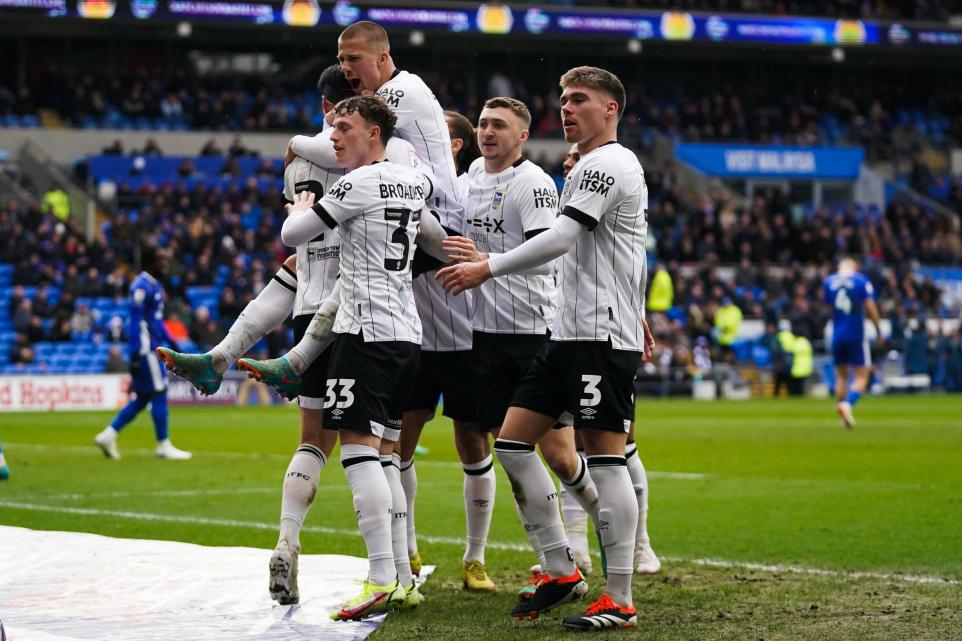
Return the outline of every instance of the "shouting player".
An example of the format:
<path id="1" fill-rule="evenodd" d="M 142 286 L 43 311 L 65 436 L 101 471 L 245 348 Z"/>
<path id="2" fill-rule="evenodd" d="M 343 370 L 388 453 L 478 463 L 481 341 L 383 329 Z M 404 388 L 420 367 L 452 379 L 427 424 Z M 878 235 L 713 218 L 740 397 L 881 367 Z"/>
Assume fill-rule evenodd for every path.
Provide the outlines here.
<path id="1" fill-rule="evenodd" d="M 443 414 L 453 420 L 458 450 L 467 452 L 462 457 L 466 485 L 472 485 L 478 469 L 473 454 L 466 454 L 477 434 L 477 403 L 473 379 L 471 314 L 469 298 L 448 296 L 434 279 L 435 269 L 441 265 L 419 254 L 415 258 L 415 274 L 414 293 L 423 327 L 421 359 L 414 388 L 405 408 L 404 424 L 405 444 L 415 442 L 424 425 L 433 416 L 440 397 L 444 398 Z M 383 28 L 373 22 L 361 21 L 345 29 L 338 38 L 338 59 L 356 92 L 370 90 L 383 98 L 396 113 L 398 135 L 412 143 L 421 159 L 429 165 L 436 178 L 436 195 L 427 206 L 450 235 L 461 235 L 465 232 L 463 206 L 457 199 L 457 176 L 448 128 L 443 112 L 434 95 L 418 76 L 397 68 L 391 56 L 388 35 Z M 483 572 L 474 565 L 464 573 L 464 585 L 470 589 L 489 590 L 494 586 Z M 405 447 L 407 457 L 401 462 L 407 491 L 416 492 L 414 459 Z M 417 570 L 421 562 L 414 537 L 409 540 L 412 566 Z"/>
<path id="2" fill-rule="evenodd" d="M 545 468 L 534 451 L 534 445 L 568 410 L 582 435 L 590 471 L 599 493 L 600 532 L 608 563 L 605 593 L 582 614 L 564 618 L 566 629 L 593 630 L 636 625 L 631 589 L 634 541 L 639 511 L 626 465 L 625 448 L 633 410 L 634 377 L 643 352 L 645 339 L 641 315 L 642 261 L 645 252 L 647 193 L 643 171 L 634 153 L 617 143 L 617 124 L 626 104 L 623 84 L 612 73 L 593 67 L 576 67 L 561 76 L 561 116 L 566 140 L 578 143 L 581 158 L 567 178 L 560 200 L 561 213 L 551 228 L 510 251 L 481 262 L 462 263 L 439 270 L 437 276 L 453 294 L 478 286 L 486 280 L 529 271 L 562 256 L 557 309 L 550 342 L 541 350 L 515 394 L 494 449 L 511 481 L 517 502 L 539 542 L 549 580 L 541 584 L 533 596 L 512 609 L 513 617 L 533 617 L 584 595 L 588 588 L 573 561 L 558 509 L 558 495 Z"/>

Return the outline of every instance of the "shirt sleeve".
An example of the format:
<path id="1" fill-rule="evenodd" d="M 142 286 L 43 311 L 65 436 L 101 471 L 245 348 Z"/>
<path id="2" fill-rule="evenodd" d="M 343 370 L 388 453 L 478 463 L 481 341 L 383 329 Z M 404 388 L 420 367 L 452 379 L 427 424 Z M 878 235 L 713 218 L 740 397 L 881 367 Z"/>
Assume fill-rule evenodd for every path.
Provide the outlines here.
<path id="1" fill-rule="evenodd" d="M 289 247 L 296 247 L 311 240 L 320 234 L 328 232 L 347 220 L 362 213 L 370 198 L 366 196 L 373 187 L 373 182 L 366 169 L 362 168 L 343 176 L 331 187 L 326 195 L 310 209 L 292 211 L 284 221 L 281 231 L 282 242 Z"/>
<path id="2" fill-rule="evenodd" d="M 379 195 L 375 191 L 380 182 L 374 174 L 378 171 L 371 166 L 365 166 L 342 177 L 329 189 L 327 193 L 314 208 L 318 215 L 322 219 L 332 228 L 364 213 L 365 207 L 374 200 L 380 200 Z M 318 212 L 322 209 L 328 215 L 326 216 Z M 332 220 L 335 225 L 330 225 Z"/>
<path id="3" fill-rule="evenodd" d="M 874 288 L 871 282 L 867 279 L 865 279 L 864 284 L 864 290 L 865 300 L 875 300 L 875 295 Z"/>
<path id="4" fill-rule="evenodd" d="M 514 203 L 519 215 L 523 234 L 526 241 L 538 233 L 552 226 L 557 215 L 558 196 L 553 181 L 547 176 L 530 176 L 520 181 L 516 179 L 512 182 Z"/>
<path id="5" fill-rule="evenodd" d="M 528 272 L 551 261 L 567 252 L 585 230 L 584 226 L 567 217 L 559 217 L 550 228 L 543 233 L 503 254 L 491 255 L 488 260 L 488 266 L 493 278 L 516 273 Z"/>
<path id="6" fill-rule="evenodd" d="M 291 141 L 291 145 L 293 153 L 316 165 L 326 168 L 344 168 L 338 164 L 331 139 L 332 128 L 323 131 L 312 137 L 300 135 L 294 136 Z"/>
<path id="7" fill-rule="evenodd" d="M 571 195 L 560 214 L 573 218 L 591 231 L 597 226 L 603 216 L 619 198 L 624 187 L 620 182 L 624 180 L 615 159 L 609 156 L 596 153 L 584 159 L 578 171 L 572 178 L 569 184 Z"/>

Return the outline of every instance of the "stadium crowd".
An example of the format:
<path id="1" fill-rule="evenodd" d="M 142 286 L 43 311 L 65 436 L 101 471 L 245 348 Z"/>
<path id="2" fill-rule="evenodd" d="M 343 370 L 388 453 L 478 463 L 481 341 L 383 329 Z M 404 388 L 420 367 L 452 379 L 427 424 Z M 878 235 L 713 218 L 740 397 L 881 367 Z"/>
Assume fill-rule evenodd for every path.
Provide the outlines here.
<path id="1" fill-rule="evenodd" d="M 773 335 L 780 319 L 789 319 L 794 334 L 807 336 L 820 350 L 830 311 L 820 300 L 820 283 L 840 254 L 868 255 L 865 270 L 876 286 L 883 316 L 893 324 L 892 348 L 905 351 L 904 334 L 925 335 L 926 367 L 934 373 L 956 371 L 947 365 L 959 351 L 959 333 L 927 336 L 923 319 L 959 315 L 960 310 L 944 298 L 930 279 L 920 277 L 911 266 L 918 263 L 958 265 L 962 251 L 959 238 L 944 221 L 911 204 L 896 202 L 884 212 L 858 207 L 824 207 L 794 216 L 778 191 L 767 191 L 742 207 L 720 191 L 698 201 L 682 198 L 671 166 L 646 172 L 650 198 L 650 250 L 659 268 L 652 270 L 652 282 L 667 275 L 672 293 L 668 306 L 653 312 L 652 327 L 663 345 L 671 345 L 665 364 L 691 368 L 699 339 L 707 341 L 707 359 L 733 360 L 734 355 L 718 327 L 719 309 L 731 304 L 740 318 L 761 320 Z M 12 264 L 14 286 L 38 288 L 32 301 L 15 287 L 11 292 L 8 314 L 17 338 L 9 350 L 9 362 L 27 365 L 38 361 L 31 347 L 37 343 L 76 340 L 123 344 L 125 336 L 119 307 L 94 309 L 84 300 L 108 297 L 121 306 L 134 273 L 128 268 L 147 229 L 153 241 L 172 248 L 177 259 L 165 287 L 170 297 L 167 324 L 174 336 L 206 350 L 219 341 L 247 303 L 261 290 L 287 254 L 277 235 L 283 210 L 280 182 L 275 176 L 263 189 L 255 178 L 230 181 L 226 186 L 178 183 L 118 185 L 118 200 L 124 206 L 102 222 L 95 240 L 88 244 L 75 220 L 62 221 L 40 204 L 24 209 L 12 201 L 0 208 L 0 226 L 11 231 L 0 240 L 0 263 Z M 274 357 L 289 347 L 289 335 L 276 331 L 257 349 Z M 549 171 L 561 172 L 549 158 L 539 158 Z M 946 374 L 945 386 L 956 385 L 955 379 Z M 205 291 L 205 297 L 190 296 L 192 291 Z"/>
<path id="2" fill-rule="evenodd" d="M 900 82 L 888 82 L 876 73 L 870 92 L 864 83 L 846 82 L 847 77 L 864 72 L 849 69 L 839 83 L 817 69 L 790 71 L 796 82 L 785 87 L 783 70 L 765 70 L 765 79 L 738 67 L 687 70 L 682 81 L 669 68 L 630 72 L 623 71 L 629 98 L 621 128 L 634 142 L 644 138 L 647 129 L 655 129 L 672 138 L 695 142 L 740 141 L 812 145 L 863 145 L 871 158 L 909 160 L 926 145 L 941 149 L 962 143 L 962 97 L 951 82 L 939 83 L 940 71 L 932 70 L 924 92 L 916 91 L 916 79 L 899 74 Z M 246 131 L 306 131 L 320 126 L 310 74 L 280 82 L 271 75 L 196 75 L 186 60 L 170 69 L 141 67 L 127 71 L 106 66 L 97 72 L 53 65 L 30 87 L 0 87 L 0 122 L 39 124 L 39 110 L 53 110 L 64 123 L 87 128 L 186 129 Z M 560 137 L 556 89 L 541 76 L 529 76 L 521 69 L 509 78 L 495 66 L 477 69 L 478 86 L 466 84 L 468 61 L 453 56 L 428 75 L 440 101 L 476 120 L 479 95 L 511 95 L 530 104 L 534 137 Z"/>

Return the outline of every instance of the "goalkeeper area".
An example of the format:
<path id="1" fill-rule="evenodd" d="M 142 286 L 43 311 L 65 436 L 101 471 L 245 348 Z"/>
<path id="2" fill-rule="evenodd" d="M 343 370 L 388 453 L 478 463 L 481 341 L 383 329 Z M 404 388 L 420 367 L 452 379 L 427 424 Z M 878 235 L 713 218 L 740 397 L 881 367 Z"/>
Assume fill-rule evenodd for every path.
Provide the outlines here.
<path id="1" fill-rule="evenodd" d="M 649 527 L 653 547 L 664 563 L 659 574 L 634 578 L 639 628 L 603 633 L 604 638 L 659 639 L 805 640 L 962 639 L 962 398 L 947 396 L 890 396 L 862 401 L 856 430 L 842 431 L 832 402 L 807 399 L 709 403 L 639 400 L 636 406 L 637 442 L 650 479 Z M 170 420 L 181 446 L 195 453 L 189 462 L 156 459 L 150 417 L 142 416 L 122 433 L 120 461 L 105 460 L 91 439 L 113 416 L 109 411 L 3 414 L 1 436 L 12 477 L 0 484 L 0 526 L 245 549 L 236 562 L 253 567 L 255 597 L 267 600 L 267 562 L 276 541 L 282 478 L 298 441 L 298 415 L 295 407 L 173 407 Z M 507 615 L 536 560 L 516 516 L 506 476 L 497 464 L 498 488 L 485 566 L 500 590 L 492 595 L 466 593 L 461 587 L 464 518 L 461 471 L 448 419 L 438 417 L 426 427 L 421 442 L 429 451 L 416 459 L 419 483 L 415 513 L 421 559 L 437 568 L 421 589 L 427 599 L 418 610 L 391 613 L 370 639 L 558 639 L 561 618 L 576 608 L 569 605 L 533 621 L 516 622 Z M 365 556 L 347 485 L 335 453 L 324 472 L 302 535 L 303 554 Z M 111 586 L 123 586 L 126 571 L 140 603 L 150 585 L 139 573 L 135 548 L 129 568 L 111 567 Z M 323 565 L 305 564 L 299 573 L 302 591 L 323 595 L 328 577 Z M 14 588 L 0 571 L 0 619 L 13 630 Z M 107 599 L 111 596 L 68 583 L 58 588 L 65 599 Z M 103 551 L 139 543 L 147 556 L 155 542 L 100 539 Z M 588 597 L 595 598 L 604 583 L 596 561 Z M 137 612 L 115 612 L 135 621 Z"/>

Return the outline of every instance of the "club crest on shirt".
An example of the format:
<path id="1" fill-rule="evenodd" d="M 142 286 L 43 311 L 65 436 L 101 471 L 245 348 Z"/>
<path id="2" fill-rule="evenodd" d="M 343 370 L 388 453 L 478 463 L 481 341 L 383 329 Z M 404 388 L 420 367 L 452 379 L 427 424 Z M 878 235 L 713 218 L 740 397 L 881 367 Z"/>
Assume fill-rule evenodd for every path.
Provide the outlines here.
<path id="1" fill-rule="evenodd" d="M 494 191 L 491 208 L 496 210 L 501 208 L 504 200 L 505 192 L 505 188 L 496 188 Z"/>

